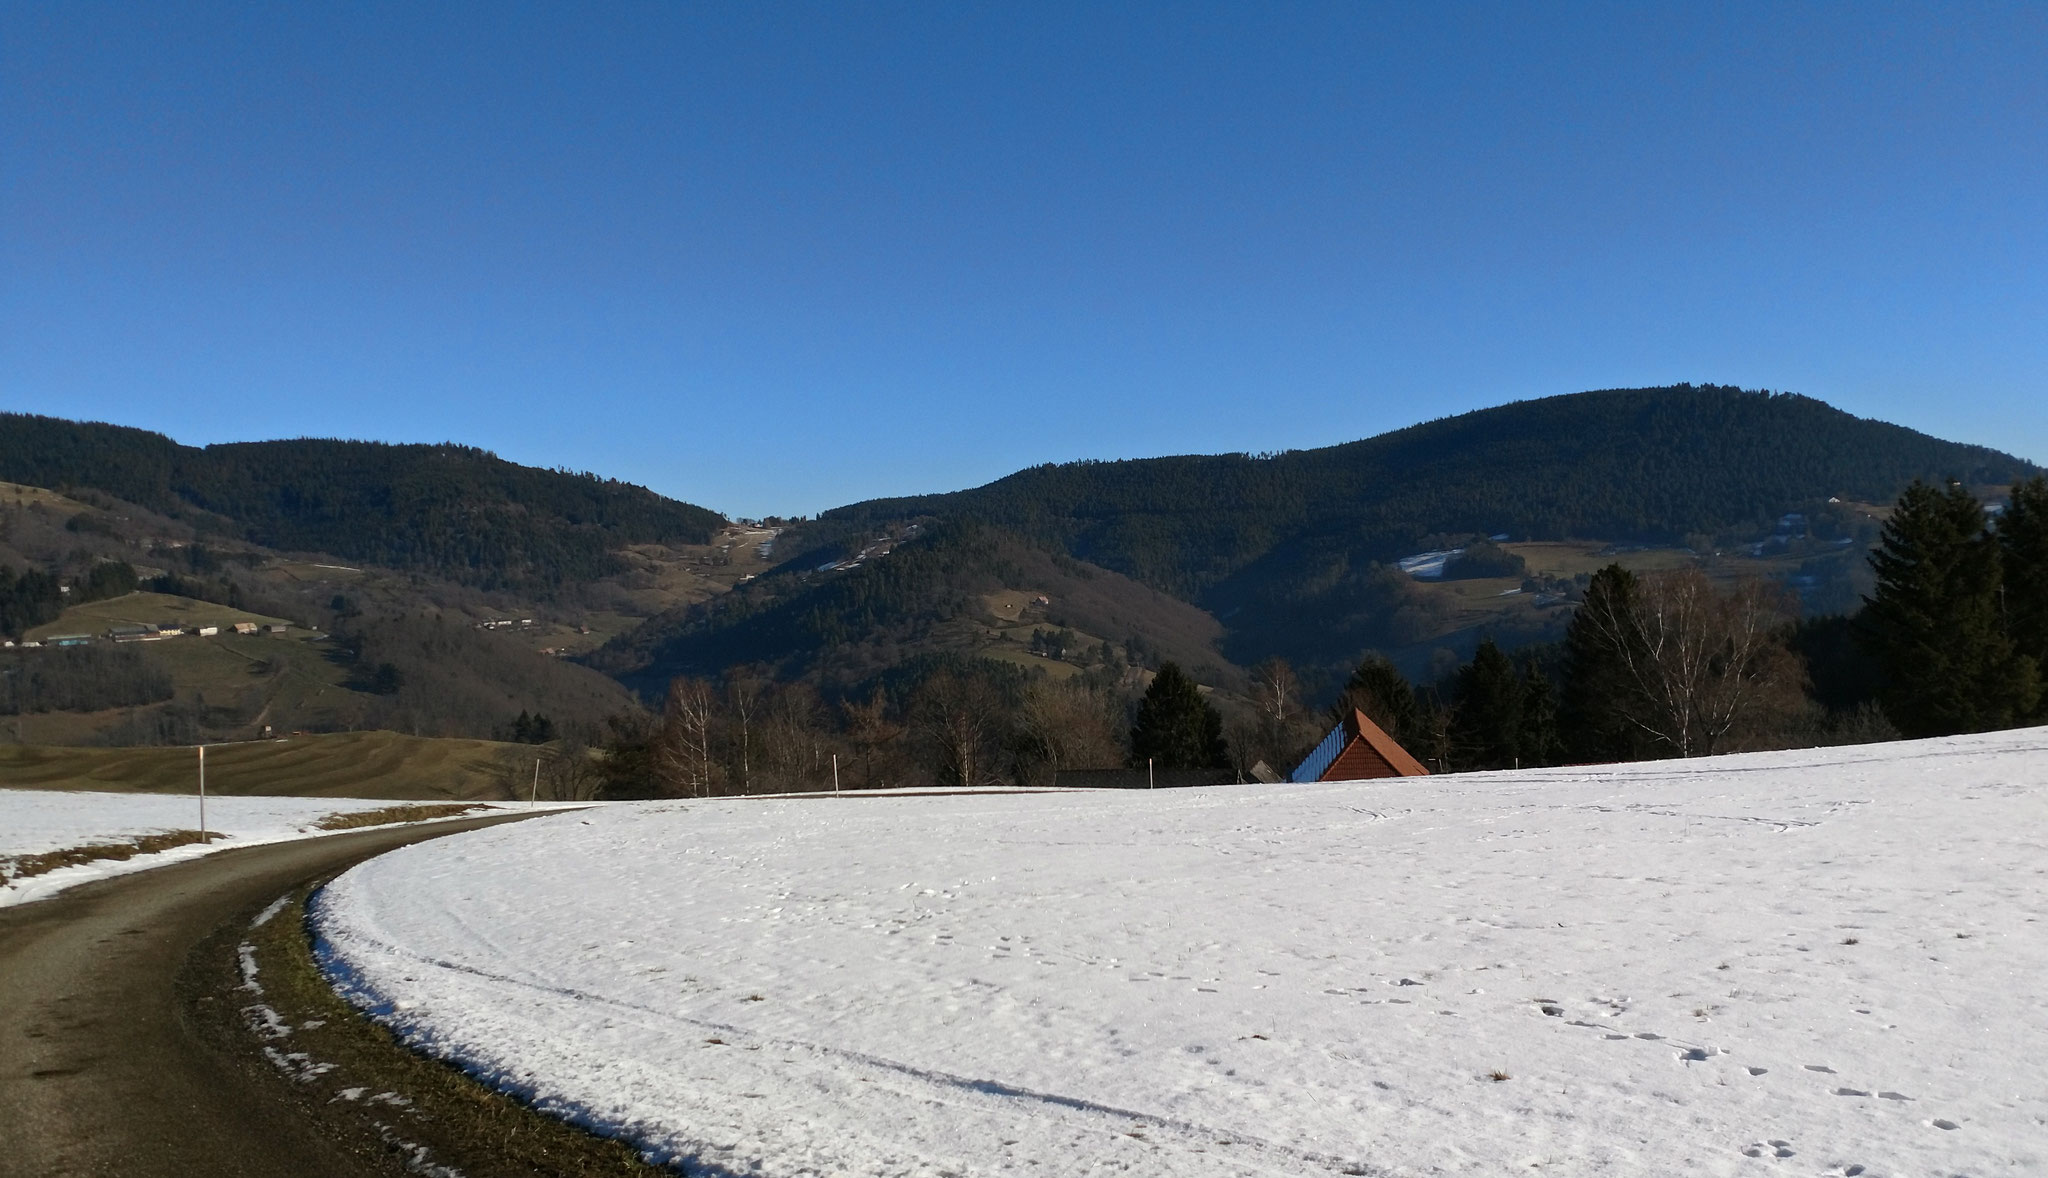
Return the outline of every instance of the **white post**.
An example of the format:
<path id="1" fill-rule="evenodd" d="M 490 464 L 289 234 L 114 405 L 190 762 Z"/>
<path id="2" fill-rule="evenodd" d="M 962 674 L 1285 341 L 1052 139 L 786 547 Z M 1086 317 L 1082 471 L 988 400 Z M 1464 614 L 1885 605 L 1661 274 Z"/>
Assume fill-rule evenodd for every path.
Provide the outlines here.
<path id="1" fill-rule="evenodd" d="M 1154 781 L 1153 758 L 1148 758 L 1148 790 L 1154 788 Z"/>
<path id="2" fill-rule="evenodd" d="M 535 763 L 535 767 L 529 801 L 530 808 L 536 804 L 537 798 L 538 778 L 540 774 L 541 759 L 537 757 Z"/>
<path id="3" fill-rule="evenodd" d="M 834 752 L 831 757 L 832 761 L 832 769 L 833 791 L 836 794 L 840 792 L 837 754 Z"/>
<path id="4" fill-rule="evenodd" d="M 198 745 L 198 785 L 199 823 L 202 844 L 210 844 L 210 837 L 208 833 L 205 812 L 205 745 Z"/>

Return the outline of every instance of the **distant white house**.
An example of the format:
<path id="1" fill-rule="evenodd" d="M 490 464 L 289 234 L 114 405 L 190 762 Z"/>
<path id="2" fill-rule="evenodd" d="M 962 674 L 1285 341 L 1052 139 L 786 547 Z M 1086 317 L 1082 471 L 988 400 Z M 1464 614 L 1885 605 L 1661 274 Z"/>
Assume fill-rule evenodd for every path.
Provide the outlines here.
<path id="1" fill-rule="evenodd" d="M 195 632 L 198 636 L 209 637 L 218 635 L 219 631 L 219 627 L 214 625 L 204 625 L 196 628 Z"/>
<path id="2" fill-rule="evenodd" d="M 241 635 L 252 635 L 258 632 L 259 628 L 258 624 L 253 622 L 239 622 L 234 624 L 234 633 Z"/>

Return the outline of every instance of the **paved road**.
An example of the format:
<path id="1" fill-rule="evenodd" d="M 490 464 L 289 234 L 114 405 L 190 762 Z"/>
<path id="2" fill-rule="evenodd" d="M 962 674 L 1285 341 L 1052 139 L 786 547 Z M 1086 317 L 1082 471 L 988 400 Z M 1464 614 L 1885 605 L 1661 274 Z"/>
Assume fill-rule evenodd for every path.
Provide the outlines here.
<path id="1" fill-rule="evenodd" d="M 322 1139 L 281 1100 L 276 1078 L 240 1065 L 209 1044 L 178 998 L 178 979 L 199 944 L 232 920 L 245 923 L 264 906 L 295 886 L 404 844 L 528 816 L 515 814 L 253 847 L 86 885 L 45 900 L 0 911 L 0 1175 L 41 1178 L 74 1175 L 276 1176 L 280 1178 L 338 1178 L 371 1172 L 369 1161 Z"/>

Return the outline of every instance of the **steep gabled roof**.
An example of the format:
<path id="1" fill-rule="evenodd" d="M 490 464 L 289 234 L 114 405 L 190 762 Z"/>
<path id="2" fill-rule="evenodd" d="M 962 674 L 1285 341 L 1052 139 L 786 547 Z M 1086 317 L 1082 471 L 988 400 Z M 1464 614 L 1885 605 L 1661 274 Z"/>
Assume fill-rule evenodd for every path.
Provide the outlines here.
<path id="1" fill-rule="evenodd" d="M 1367 743 L 1403 776 L 1428 776 L 1428 770 L 1387 733 L 1361 711 L 1354 708 L 1347 727 L 1355 731 L 1357 738 Z"/>
<path id="2" fill-rule="evenodd" d="M 1329 733 L 1289 776 L 1291 782 L 1368 779 L 1392 776 L 1426 776 L 1428 770 L 1359 709 L 1354 708 L 1349 716 Z"/>

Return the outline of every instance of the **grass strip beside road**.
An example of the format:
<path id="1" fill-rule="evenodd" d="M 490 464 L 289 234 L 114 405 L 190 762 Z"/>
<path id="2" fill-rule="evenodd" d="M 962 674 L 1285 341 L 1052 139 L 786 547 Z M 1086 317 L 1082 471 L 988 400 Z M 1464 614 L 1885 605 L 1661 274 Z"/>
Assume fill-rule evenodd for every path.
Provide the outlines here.
<path id="1" fill-rule="evenodd" d="M 403 804 L 362 811 L 341 811 L 324 816 L 314 824 L 317 829 L 325 831 L 341 830 L 438 819 L 460 816 L 491 808 L 480 804 Z"/>
<path id="2" fill-rule="evenodd" d="M 203 841 L 210 836 L 196 830 L 181 829 L 140 836 L 120 843 L 87 844 L 43 853 L 10 857 L 0 856 L 0 882 L 17 882 L 61 868 L 108 860 L 118 861 Z M 210 838 L 221 839 L 231 837 L 214 831 Z"/>
<path id="3" fill-rule="evenodd" d="M 256 989 L 238 995 L 244 1032 L 255 1040 L 252 1050 L 267 1056 L 329 1128 L 345 1137 L 378 1141 L 409 1168 L 438 1173 L 437 1165 L 477 1178 L 498 1174 L 640 1178 L 674 1173 L 648 1164 L 631 1146 L 586 1132 L 482 1084 L 454 1066 L 414 1052 L 334 992 L 314 958 L 303 905 L 312 888 L 300 888 L 270 920 L 248 930 L 245 943 Z"/>
<path id="4" fill-rule="evenodd" d="M 0 883 L 15 883 L 62 868 L 102 861 L 124 861 L 139 855 L 152 854 L 203 841 L 230 839 L 234 836 L 218 831 L 207 833 L 190 829 L 179 829 L 138 836 L 118 842 L 85 844 L 53 851 L 17 856 L 0 856 Z M 491 808 L 480 804 L 429 803 L 397 805 L 364 811 L 344 811 L 327 814 L 312 825 L 315 830 L 336 831 L 458 817 Z"/>

